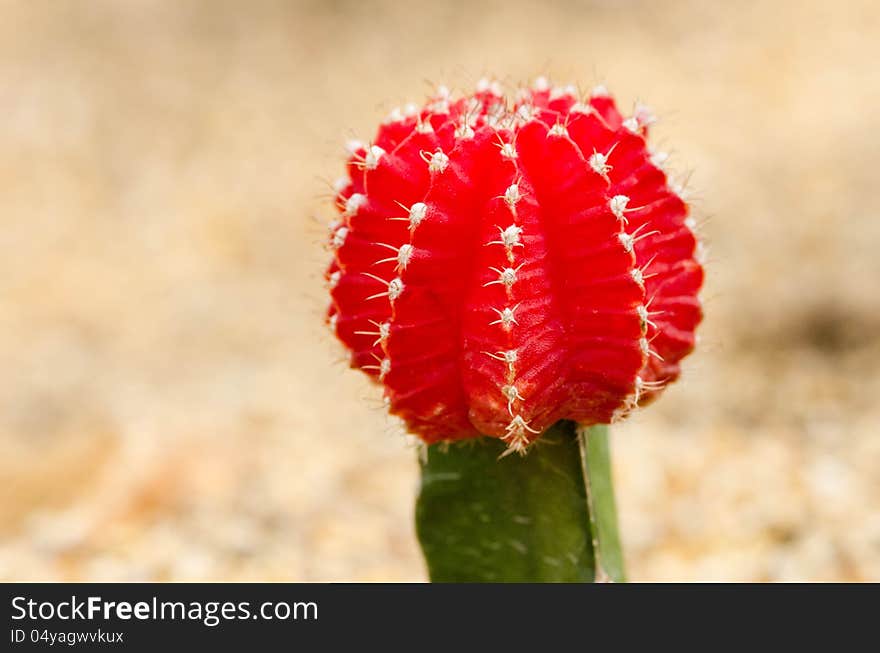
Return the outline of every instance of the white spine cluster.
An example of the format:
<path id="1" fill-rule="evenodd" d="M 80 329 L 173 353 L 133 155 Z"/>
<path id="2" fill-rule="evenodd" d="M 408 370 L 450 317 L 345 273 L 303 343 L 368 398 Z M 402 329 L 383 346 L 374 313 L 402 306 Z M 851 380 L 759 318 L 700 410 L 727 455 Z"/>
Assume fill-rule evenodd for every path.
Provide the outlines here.
<path id="1" fill-rule="evenodd" d="M 629 117 L 623 121 L 623 127 L 633 134 L 638 134 L 640 129 L 639 121 L 634 117 Z"/>
<path id="2" fill-rule="evenodd" d="M 362 141 L 355 139 L 351 139 L 346 142 L 344 146 L 346 151 L 348 155 L 353 156 L 357 155 L 361 151 L 365 149 L 365 145 Z"/>
<path id="3" fill-rule="evenodd" d="M 513 324 L 518 324 L 515 317 L 516 306 L 512 307 L 506 307 L 503 309 L 492 308 L 499 316 L 499 319 L 489 323 L 491 325 L 500 324 L 505 331 L 511 331 Z"/>
<path id="4" fill-rule="evenodd" d="M 529 122 L 535 118 L 539 113 L 536 107 L 535 107 L 530 103 L 526 102 L 517 107 L 515 114 L 516 121 L 521 125 Z"/>
<path id="5" fill-rule="evenodd" d="M 606 177 L 610 169 L 610 168 L 607 164 L 607 158 L 603 153 L 595 152 L 589 157 L 588 162 L 592 170 L 601 176 Z"/>
<path id="6" fill-rule="evenodd" d="M 367 202 L 366 196 L 360 193 L 354 193 L 346 200 L 344 208 L 343 215 L 346 219 L 355 216 L 358 212 L 360 208 L 364 206 Z"/>
<path id="7" fill-rule="evenodd" d="M 577 88 L 573 85 L 570 84 L 563 87 L 559 86 L 554 86 L 551 90 L 549 97 L 550 101 L 565 98 L 573 98 L 577 96 Z"/>
<path id="8" fill-rule="evenodd" d="M 340 249 L 344 244 L 349 233 L 349 229 L 344 226 L 340 226 L 334 231 L 332 236 L 331 245 L 334 250 Z"/>
<path id="9" fill-rule="evenodd" d="M 475 134 L 474 130 L 472 126 L 468 120 L 463 120 L 460 125 L 456 129 L 454 133 L 456 138 L 466 140 L 474 138 Z"/>
<path id="10" fill-rule="evenodd" d="M 407 118 L 399 107 L 394 107 L 389 113 L 385 120 L 385 124 L 389 124 L 398 123 L 403 121 Z"/>
<path id="11" fill-rule="evenodd" d="M 476 83 L 475 89 L 477 93 L 485 93 L 487 92 L 497 97 L 501 97 L 503 94 L 501 86 L 499 82 L 486 78 L 482 78 Z"/>
<path id="12" fill-rule="evenodd" d="M 658 168 L 662 170 L 669 158 L 669 154 L 664 151 L 658 151 L 650 153 L 650 160 L 653 165 Z"/>
<path id="13" fill-rule="evenodd" d="M 627 209 L 627 206 L 630 200 L 628 196 L 624 195 L 614 195 L 609 202 L 609 207 L 613 214 L 620 220 L 627 222 L 624 214 Z"/>
<path id="14" fill-rule="evenodd" d="M 509 445 L 507 449 L 502 456 L 505 456 L 515 452 L 516 453 L 524 454 L 529 444 L 529 434 L 538 434 L 538 431 L 530 427 L 526 421 L 519 415 L 515 415 L 506 428 L 506 435 L 501 439 Z"/>
<path id="15" fill-rule="evenodd" d="M 404 289 L 404 285 L 402 280 L 397 276 L 388 283 L 388 292 L 387 294 L 390 301 L 393 302 L 400 297 Z"/>
<path id="16" fill-rule="evenodd" d="M 434 132 L 434 130 L 430 120 L 425 120 L 419 119 L 416 124 L 415 131 L 420 134 L 429 134 Z"/>
<path id="17" fill-rule="evenodd" d="M 500 240 L 490 241 L 487 245 L 492 245 L 499 244 L 504 246 L 507 251 L 508 259 L 512 261 L 513 251 L 514 247 L 523 247 L 521 240 L 522 228 L 514 224 L 504 228 L 498 227 L 500 234 Z"/>
<path id="18" fill-rule="evenodd" d="M 377 168 L 380 160 L 385 154 L 385 151 L 380 147 L 376 145 L 372 145 L 367 151 L 364 160 L 364 167 L 368 170 L 373 170 Z"/>
<path id="19" fill-rule="evenodd" d="M 370 300 L 382 297 L 388 297 L 389 301 L 393 303 L 403 292 L 405 287 L 403 282 L 398 276 L 388 281 L 371 273 L 363 272 L 363 274 L 385 285 L 387 291 L 379 292 L 367 297 L 366 300 Z"/>
<path id="20" fill-rule="evenodd" d="M 445 171 L 449 164 L 449 158 L 439 147 L 435 152 L 428 157 L 427 155 L 422 155 L 428 162 L 429 171 L 433 173 L 441 173 Z"/>
<path id="21" fill-rule="evenodd" d="M 567 129 L 564 124 L 560 123 L 555 123 L 548 132 L 548 137 L 568 137 L 568 133 Z"/>
<path id="22" fill-rule="evenodd" d="M 398 250 L 397 258 L 398 268 L 399 271 L 405 269 L 409 263 L 413 252 L 413 246 L 405 242 Z"/>
<path id="23" fill-rule="evenodd" d="M 644 284 L 644 280 L 643 275 L 641 270 L 635 267 L 630 274 L 632 278 L 637 284 L 642 285 Z"/>

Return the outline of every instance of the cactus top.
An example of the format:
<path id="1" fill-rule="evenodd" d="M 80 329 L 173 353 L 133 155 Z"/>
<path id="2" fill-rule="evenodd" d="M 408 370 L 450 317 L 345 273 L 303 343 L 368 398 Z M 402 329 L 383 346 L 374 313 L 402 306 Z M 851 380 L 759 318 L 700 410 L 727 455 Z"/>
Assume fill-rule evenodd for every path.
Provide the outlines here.
<path id="1" fill-rule="evenodd" d="M 646 143 L 650 114 L 642 108 L 625 119 L 603 87 L 580 99 L 573 88 L 553 88 L 541 81 L 507 99 L 496 84 L 482 82 L 473 95 L 454 99 L 443 87 L 420 110 L 412 105 L 387 117 L 371 144 L 349 143 L 348 175 L 334 187 L 339 216 L 330 227 L 329 244 L 334 256 L 326 275 L 332 299 L 327 322 L 351 353 L 351 363 L 383 384 L 386 405 L 426 442 L 462 439 L 483 434 L 503 438 L 512 450 L 520 451 L 557 420 L 567 419 L 586 424 L 608 423 L 647 403 L 680 374 L 679 361 L 693 349 L 701 309 L 697 294 L 704 278 L 687 204 L 667 180 L 661 153 L 652 153 Z"/>

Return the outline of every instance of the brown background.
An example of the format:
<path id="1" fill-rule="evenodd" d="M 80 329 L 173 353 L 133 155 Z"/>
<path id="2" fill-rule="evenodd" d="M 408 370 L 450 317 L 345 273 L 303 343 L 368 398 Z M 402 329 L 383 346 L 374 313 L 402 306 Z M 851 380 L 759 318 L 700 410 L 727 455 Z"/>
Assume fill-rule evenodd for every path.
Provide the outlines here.
<path id="1" fill-rule="evenodd" d="M 369 138 L 375 124 L 393 105 L 425 96 L 435 82 L 466 90 L 486 72 L 513 83 L 544 73 L 561 82 L 607 83 L 625 108 L 644 100 L 661 115 L 654 141 L 673 151 L 672 166 L 688 183 L 711 250 L 702 346 L 688 362 L 685 377 L 660 403 L 615 430 L 615 464 L 630 575 L 637 580 L 880 580 L 880 291 L 880 109 L 880 2 L 861 2 L 397 2 L 0 2 L 0 579 L 423 580 L 425 575 L 410 521 L 417 479 L 414 449 L 382 412 L 377 392 L 351 370 L 321 325 L 326 183 L 341 171 L 341 144 L 347 137 Z"/>

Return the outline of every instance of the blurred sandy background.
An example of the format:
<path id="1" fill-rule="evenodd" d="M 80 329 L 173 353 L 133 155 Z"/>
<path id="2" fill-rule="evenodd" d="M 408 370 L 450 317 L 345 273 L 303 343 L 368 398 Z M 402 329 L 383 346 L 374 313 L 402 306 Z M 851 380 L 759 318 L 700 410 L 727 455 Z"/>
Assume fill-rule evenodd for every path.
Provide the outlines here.
<path id="1" fill-rule="evenodd" d="M 561 82 L 607 83 L 625 108 L 638 99 L 653 105 L 661 117 L 654 140 L 673 151 L 673 166 L 689 183 L 711 252 L 702 347 L 689 361 L 684 379 L 658 404 L 615 431 L 615 463 L 630 576 L 637 580 L 880 580 L 880 192 L 880 4 L 875 1 L 463 3 L 42 1 L 0 2 L 0 578 L 52 580 L 424 580 L 425 574 L 410 521 L 417 480 L 415 452 L 381 410 L 377 392 L 350 370 L 322 325 L 322 193 L 340 171 L 343 139 L 365 137 L 393 105 L 422 98 L 438 81 L 465 90 L 487 72 L 514 83 L 544 73 Z"/>

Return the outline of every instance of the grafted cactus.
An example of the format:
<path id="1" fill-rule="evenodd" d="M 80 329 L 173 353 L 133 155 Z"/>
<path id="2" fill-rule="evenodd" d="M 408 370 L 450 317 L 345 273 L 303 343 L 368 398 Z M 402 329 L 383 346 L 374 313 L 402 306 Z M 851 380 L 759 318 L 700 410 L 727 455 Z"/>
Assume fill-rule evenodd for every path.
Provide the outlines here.
<path id="1" fill-rule="evenodd" d="M 555 88 L 543 80 L 507 99 L 496 83 L 481 82 L 472 96 L 454 98 L 442 87 L 423 108 L 392 112 L 371 143 L 349 143 L 348 176 L 336 186 L 339 217 L 331 226 L 329 243 L 335 255 L 326 275 L 333 296 L 327 320 L 351 353 L 351 363 L 383 384 L 387 408 L 429 445 L 489 436 L 504 442 L 503 453 L 523 453 L 553 425 L 563 419 L 585 426 L 611 423 L 655 398 L 664 386 L 678 377 L 680 360 L 691 351 L 701 312 L 697 294 L 704 278 L 686 202 L 667 181 L 661 153 L 652 153 L 645 142 L 652 115 L 642 107 L 625 119 L 603 87 L 582 98 L 573 87 Z"/>

